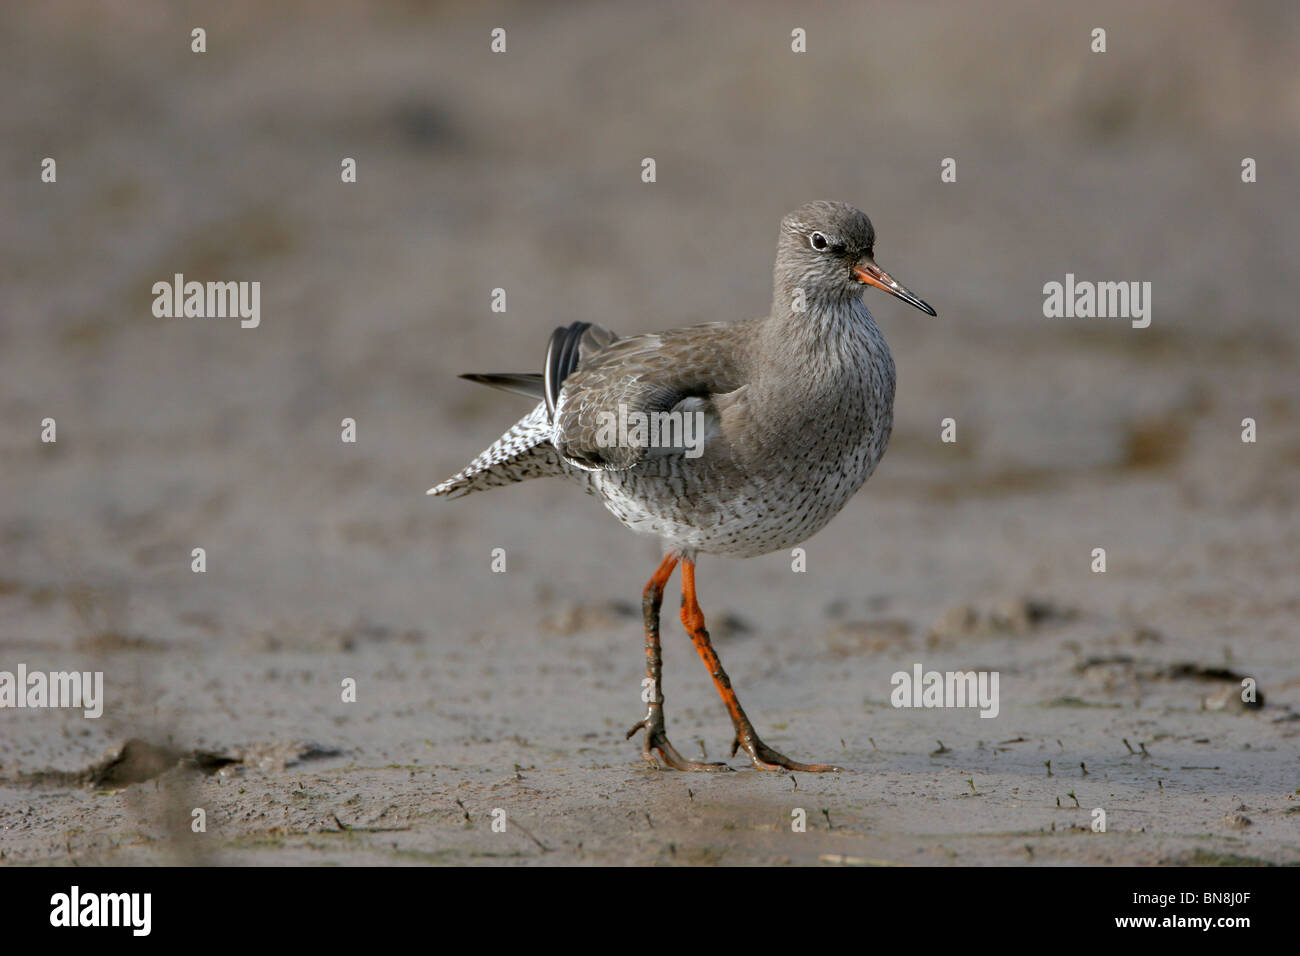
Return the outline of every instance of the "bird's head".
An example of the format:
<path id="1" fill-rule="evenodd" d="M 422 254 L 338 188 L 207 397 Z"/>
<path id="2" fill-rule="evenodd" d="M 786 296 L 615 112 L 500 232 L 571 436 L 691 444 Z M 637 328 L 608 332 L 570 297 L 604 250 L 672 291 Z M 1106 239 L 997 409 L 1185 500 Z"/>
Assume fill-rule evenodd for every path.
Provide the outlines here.
<path id="1" fill-rule="evenodd" d="M 883 270 L 874 261 L 874 229 L 866 214 L 848 204 L 815 200 L 783 217 L 775 269 L 776 295 L 787 299 L 786 306 L 797 311 L 800 299 L 810 307 L 819 302 L 842 300 L 860 295 L 866 286 L 873 286 L 901 299 L 932 316 L 937 315 L 931 307 Z"/>

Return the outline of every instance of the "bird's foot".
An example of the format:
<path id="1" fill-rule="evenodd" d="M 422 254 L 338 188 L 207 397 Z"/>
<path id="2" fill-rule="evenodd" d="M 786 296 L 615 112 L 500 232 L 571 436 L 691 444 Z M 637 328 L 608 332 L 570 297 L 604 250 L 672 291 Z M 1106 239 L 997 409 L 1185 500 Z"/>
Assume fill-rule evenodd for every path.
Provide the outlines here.
<path id="1" fill-rule="evenodd" d="M 747 753 L 756 769 L 766 771 L 779 771 L 784 770 L 814 773 L 844 772 L 842 768 L 834 765 L 814 764 L 804 764 L 791 759 L 763 743 L 753 732 L 737 737 L 733 740 L 732 757 L 742 748 Z"/>
<path id="2" fill-rule="evenodd" d="M 732 769 L 723 763 L 692 761 L 682 757 L 666 736 L 662 712 L 652 709 L 647 716 L 629 729 L 626 736 L 629 740 L 638 731 L 644 729 L 646 733 L 642 749 L 643 759 L 651 763 L 682 771 L 728 771 Z"/>

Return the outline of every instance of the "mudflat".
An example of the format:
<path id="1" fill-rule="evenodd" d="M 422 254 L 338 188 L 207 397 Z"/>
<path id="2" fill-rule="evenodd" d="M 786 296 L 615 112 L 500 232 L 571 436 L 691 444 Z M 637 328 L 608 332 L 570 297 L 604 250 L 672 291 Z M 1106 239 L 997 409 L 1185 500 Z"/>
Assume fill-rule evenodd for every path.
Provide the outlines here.
<path id="1" fill-rule="evenodd" d="M 1202 5 L 1194 17 L 1106 2 L 1079 14 L 1011 2 L 1000 17 L 964 4 L 891 8 L 891 40 L 844 28 L 857 4 L 757 17 L 646 5 L 382 8 L 343 4 L 303 17 L 240 1 L 196 25 L 187 14 L 67 3 L 12 12 L 0 40 L 8 166 L 0 192 L 0 671 L 103 673 L 103 716 L 72 709 L 0 707 L 0 863 L 477 864 L 1283 864 L 1300 862 L 1300 403 L 1293 261 L 1300 211 L 1283 157 L 1297 155 L 1293 55 L 1300 15 L 1288 4 Z M 841 764 L 838 775 L 677 772 L 648 767 L 624 731 L 643 715 L 640 590 L 661 556 L 573 486 L 547 479 L 447 502 L 424 497 L 526 411 L 527 402 L 456 380 L 457 372 L 538 370 L 550 329 L 581 318 L 627 333 L 765 313 L 779 216 L 818 197 L 859 205 L 886 239 L 876 258 L 936 307 L 936 320 L 880 294 L 867 299 L 899 366 L 894 437 L 873 479 L 801 555 L 701 560 L 702 603 L 721 657 L 765 741 L 796 759 Z M 684 754 L 726 759 L 732 729 L 669 598 L 663 627 L 667 732 Z M 260 282 L 259 320 L 155 316 L 152 287 L 179 274 L 199 282 Z M 1044 285 L 1066 280 L 1150 283 L 1150 321 L 1044 314 Z M 998 709 L 894 706 L 895 675 L 996 672 Z M 1093 20 L 1108 27 L 1108 53 L 1088 50 Z M 207 53 L 190 52 L 193 26 L 207 27 Z M 57 183 L 39 181 L 44 156 L 57 159 Z M 807 30 L 808 53 L 790 51 L 792 28 Z M 490 53 L 492 28 L 507 30 L 507 52 Z"/>

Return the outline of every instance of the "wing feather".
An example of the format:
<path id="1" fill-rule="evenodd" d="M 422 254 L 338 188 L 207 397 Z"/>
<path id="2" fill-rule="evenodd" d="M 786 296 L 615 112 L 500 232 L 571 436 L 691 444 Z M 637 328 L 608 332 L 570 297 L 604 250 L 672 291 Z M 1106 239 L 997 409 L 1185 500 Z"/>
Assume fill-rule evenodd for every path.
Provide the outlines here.
<path id="1" fill-rule="evenodd" d="M 572 464 L 585 469 L 625 469 L 634 466 L 651 450 L 647 447 L 618 441 L 617 428 L 612 433 L 608 423 L 635 412 L 646 416 L 669 411 L 688 398 L 704 399 L 704 408 L 710 408 L 712 397 L 732 392 L 746 384 L 748 376 L 736 340 L 749 330 L 730 323 L 712 323 L 661 333 L 651 333 L 620 339 L 605 348 L 566 377 L 553 414 L 555 428 L 552 440 L 560 454 Z"/>

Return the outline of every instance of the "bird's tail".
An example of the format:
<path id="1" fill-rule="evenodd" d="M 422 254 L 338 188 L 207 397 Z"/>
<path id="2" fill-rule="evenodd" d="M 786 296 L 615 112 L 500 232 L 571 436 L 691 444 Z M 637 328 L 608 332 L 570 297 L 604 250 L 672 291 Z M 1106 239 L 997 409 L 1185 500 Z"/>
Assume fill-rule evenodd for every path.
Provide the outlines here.
<path id="1" fill-rule="evenodd" d="M 565 474 L 564 466 L 550 439 L 551 431 L 545 404 L 540 403 L 460 472 L 428 490 L 427 495 L 457 497 L 488 488 L 511 484 L 533 478 Z"/>

